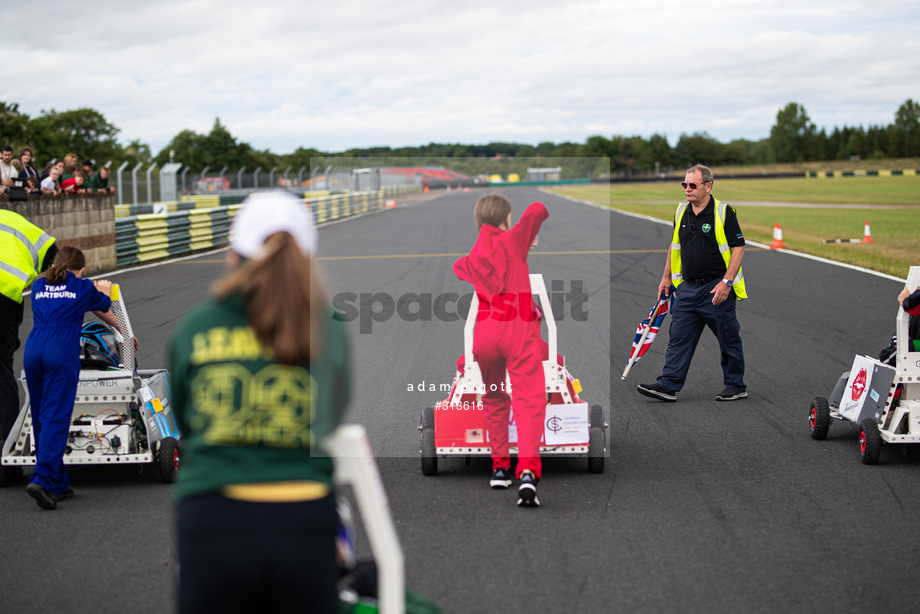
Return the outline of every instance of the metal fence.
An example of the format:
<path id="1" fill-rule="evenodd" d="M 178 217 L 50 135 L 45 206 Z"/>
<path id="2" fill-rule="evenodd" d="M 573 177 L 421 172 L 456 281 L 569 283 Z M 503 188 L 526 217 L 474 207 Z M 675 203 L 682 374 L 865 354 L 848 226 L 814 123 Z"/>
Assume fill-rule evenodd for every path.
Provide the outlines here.
<path id="1" fill-rule="evenodd" d="M 307 167 L 282 169 L 277 167 L 266 170 L 260 168 L 249 170 L 244 167 L 230 173 L 227 168 L 218 169 L 216 173 L 208 167 L 196 171 L 186 167 L 170 176 L 176 183 L 172 186 L 163 186 L 163 180 L 169 181 L 160 171 L 156 164 L 146 165 L 140 164 L 132 168 L 125 163 L 117 167 L 113 165 L 109 183 L 116 187 L 117 202 L 126 205 L 150 204 L 168 200 L 164 194 L 173 194 L 175 199 L 183 196 L 207 194 L 214 195 L 247 193 L 254 190 L 281 187 L 304 193 L 315 191 L 334 193 L 371 191 L 387 187 L 410 185 L 416 183 L 404 177 L 391 177 L 381 173 L 379 168 L 340 168 L 330 165 L 314 167 L 312 171 Z"/>
<path id="2" fill-rule="evenodd" d="M 608 180 L 613 179 L 608 158 L 399 158 L 328 157 L 311 159 L 310 166 L 261 168 L 196 168 L 174 164 L 167 164 L 164 171 L 155 164 L 139 164 L 129 169 L 127 162 L 115 167 L 108 181 L 117 188 L 117 203 L 124 205 L 132 205 L 174 202 L 189 195 L 245 195 L 253 190 L 283 187 L 302 193 L 317 192 L 336 194 L 346 192 L 363 192 L 407 185 L 429 186 L 433 188 L 460 187 L 515 183 L 527 178 L 529 171 L 550 169 L 563 180 L 599 178 Z M 665 173 L 659 169 L 651 178 L 659 178 Z M 634 177 L 643 178 L 637 173 Z"/>

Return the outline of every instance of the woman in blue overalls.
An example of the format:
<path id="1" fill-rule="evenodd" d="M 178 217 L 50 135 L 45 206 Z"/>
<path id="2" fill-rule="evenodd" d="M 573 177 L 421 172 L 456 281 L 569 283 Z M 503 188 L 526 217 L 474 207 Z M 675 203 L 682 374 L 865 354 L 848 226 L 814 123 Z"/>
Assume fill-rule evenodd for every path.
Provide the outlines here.
<path id="1" fill-rule="evenodd" d="M 31 297 L 33 326 L 24 348 L 24 363 L 30 400 L 37 462 L 26 492 L 44 509 L 56 509 L 58 502 L 73 496 L 63 461 L 80 372 L 80 334 L 85 311 L 92 311 L 105 322 L 118 328 L 114 314 L 109 313 L 111 283 L 105 280 L 93 282 L 82 278 L 85 265 L 85 255 L 75 247 L 65 246 L 58 253 L 51 267 L 33 284 Z"/>

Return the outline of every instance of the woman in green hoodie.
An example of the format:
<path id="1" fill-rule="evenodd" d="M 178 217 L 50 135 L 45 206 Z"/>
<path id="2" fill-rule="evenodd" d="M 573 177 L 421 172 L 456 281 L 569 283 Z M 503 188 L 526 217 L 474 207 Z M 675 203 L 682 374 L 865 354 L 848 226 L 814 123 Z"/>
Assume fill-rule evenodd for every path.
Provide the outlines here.
<path id="1" fill-rule="evenodd" d="M 231 230 L 230 271 L 214 286 L 214 299 L 186 315 L 171 336 L 169 357 L 174 409 L 183 438 L 182 467 L 177 475 L 176 512 L 180 571 L 179 612 L 294 611 L 309 603 L 311 612 L 337 611 L 335 544 L 337 521 L 332 477 L 333 461 L 316 448 L 316 442 L 339 424 L 350 397 L 350 348 L 342 324 L 333 320 L 321 285 L 309 261 L 316 247 L 316 232 L 304 203 L 288 192 L 276 191 L 251 194 L 235 217 Z"/>

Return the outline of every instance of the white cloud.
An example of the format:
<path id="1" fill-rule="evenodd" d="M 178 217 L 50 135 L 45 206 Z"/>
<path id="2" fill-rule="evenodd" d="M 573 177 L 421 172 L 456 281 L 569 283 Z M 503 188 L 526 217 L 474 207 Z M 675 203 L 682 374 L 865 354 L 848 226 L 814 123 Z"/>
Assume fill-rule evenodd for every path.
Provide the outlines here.
<path id="1" fill-rule="evenodd" d="M 283 154 L 301 146 L 330 151 L 373 145 L 403 146 L 437 142 L 485 143 L 492 140 L 579 142 L 594 134 L 666 134 L 673 142 L 682 133 L 705 131 L 721 140 L 766 137 L 779 109 L 792 100 L 803 104 L 814 122 L 823 127 L 890 123 L 898 106 L 908 98 L 920 99 L 920 9 L 913 0 L 843 1 L 746 0 L 735 2 L 669 0 L 640 3 L 582 0 L 576 2 L 476 0 L 454 5 L 433 0 L 405 0 L 399 3 L 200 0 L 137 3 L 85 0 L 79 6 L 55 0 L 41 3 L 43 14 L 67 15 L 62 28 L 7 28 L 0 43 L 5 102 L 18 102 L 22 111 L 35 115 L 44 109 L 96 108 L 121 130 L 121 140 L 141 139 L 157 151 L 183 128 L 207 133 L 216 116 L 242 141 Z M 11 2 L 3 11 L 7 23 L 29 23 L 36 7 Z"/>

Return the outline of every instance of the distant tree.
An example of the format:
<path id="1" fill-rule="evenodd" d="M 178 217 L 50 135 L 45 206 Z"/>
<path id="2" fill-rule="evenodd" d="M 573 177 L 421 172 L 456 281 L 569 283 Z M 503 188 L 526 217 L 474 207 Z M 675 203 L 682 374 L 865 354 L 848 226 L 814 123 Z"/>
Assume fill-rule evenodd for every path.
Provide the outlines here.
<path id="1" fill-rule="evenodd" d="M 131 168 L 140 163 L 147 164 L 154 160 L 149 146 L 139 140 L 135 139 L 123 148 L 121 154 L 114 159 L 97 160 L 97 166 L 105 165 L 109 160 L 116 162 L 120 161 L 123 162 L 127 161 Z"/>
<path id="2" fill-rule="evenodd" d="M 200 142 L 200 153 L 203 162 L 211 166 L 211 168 L 218 171 L 225 166 L 237 168 L 241 165 L 240 161 L 241 151 L 236 139 L 222 123 L 216 118 L 211 131 L 208 135 L 202 135 Z"/>
<path id="3" fill-rule="evenodd" d="M 848 137 L 844 147 L 844 159 L 859 158 L 866 157 L 866 142 L 865 131 L 861 127 L 848 129 Z"/>
<path id="4" fill-rule="evenodd" d="M 530 157 L 534 157 L 536 154 L 536 148 L 531 145 L 525 144 L 520 146 L 519 146 L 514 155 L 516 157 L 523 157 L 521 158 Z"/>
<path id="5" fill-rule="evenodd" d="M 595 158 L 608 157 L 612 158 L 615 151 L 612 141 L 602 136 L 590 136 L 582 146 L 578 147 L 577 154 L 580 157 L 586 157 Z"/>
<path id="6" fill-rule="evenodd" d="M 743 165 L 748 163 L 748 153 L 747 142 L 743 140 L 735 140 L 726 144 L 722 147 L 723 163 L 731 165 Z"/>
<path id="7" fill-rule="evenodd" d="M 775 162 L 771 149 L 769 145 L 768 139 L 764 138 L 757 141 L 745 141 L 747 152 L 747 163 L 752 164 L 769 164 Z"/>
<path id="8" fill-rule="evenodd" d="M 665 136 L 657 134 L 653 134 L 649 140 L 649 146 L 652 158 L 652 164 L 649 168 L 654 167 L 654 163 L 658 162 L 660 169 L 664 169 L 669 168 L 674 165 L 674 161 L 672 149 L 669 144 Z"/>
<path id="9" fill-rule="evenodd" d="M 884 150 L 887 158 L 892 158 L 902 157 L 903 150 L 901 136 L 895 124 L 890 124 L 885 128 L 884 141 Z"/>
<path id="10" fill-rule="evenodd" d="M 311 171 L 313 162 L 318 162 L 323 158 L 324 154 L 313 148 L 307 149 L 300 147 L 292 153 L 281 157 L 281 163 L 287 168 L 291 168 L 293 173 L 299 172 L 300 169 L 305 167 L 305 174 Z M 321 170 L 325 169 L 324 165 Z"/>
<path id="11" fill-rule="evenodd" d="M 916 102 L 911 99 L 907 99 L 896 111 L 894 125 L 900 137 L 901 147 L 901 155 L 909 157 L 920 156 L 920 103 Z"/>
<path id="12" fill-rule="evenodd" d="M 546 141 L 538 144 L 536 148 L 536 155 L 546 157 L 553 156 L 556 146 L 553 142 Z"/>
<path id="13" fill-rule="evenodd" d="M 721 164 L 724 158 L 722 150 L 723 146 L 706 132 L 688 135 L 682 133 L 674 150 L 674 155 L 678 165 L 686 168 L 698 163 L 713 166 Z"/>
<path id="14" fill-rule="evenodd" d="M 769 140 L 777 162 L 798 162 L 814 159 L 813 155 L 815 142 L 816 128 L 808 116 L 805 108 L 797 103 L 792 102 L 778 112 L 776 122 L 771 130 Z"/>
<path id="15" fill-rule="evenodd" d="M 122 147 L 116 142 L 116 137 L 120 130 L 108 122 L 100 112 L 88 107 L 61 112 L 53 110 L 45 112 L 31 121 L 32 139 L 37 156 L 45 158 L 62 158 L 68 153 L 75 153 L 79 157 L 100 160 L 117 159 L 122 152 Z"/>
<path id="16" fill-rule="evenodd" d="M 191 130 L 187 129 L 179 132 L 157 155 L 155 159 L 161 166 L 170 161 L 170 152 L 173 152 L 173 160 L 182 164 L 186 167 L 196 170 L 202 169 L 205 165 L 201 152 L 203 137 Z"/>
<path id="17" fill-rule="evenodd" d="M 556 157 L 574 157 L 578 155 L 578 150 L 579 146 L 577 144 L 569 142 L 564 142 L 557 145 L 553 155 Z"/>
<path id="18" fill-rule="evenodd" d="M 28 115 L 20 113 L 18 103 L 7 103 L 0 101 L 0 139 L 2 139 L 1 145 L 11 145 L 17 152 L 21 147 L 31 145 L 31 134 L 30 119 Z"/>
<path id="19" fill-rule="evenodd" d="M 216 175 L 224 166 L 228 167 L 228 172 L 233 172 L 244 166 L 251 172 L 260 166 L 265 172 L 277 166 L 280 156 L 269 151 L 256 151 L 248 143 L 238 142 L 217 117 L 210 133 L 206 135 L 196 133 L 191 130 L 184 130 L 177 134 L 156 156 L 155 160 L 161 165 L 169 161 L 170 152 L 174 153 L 172 159 L 195 171 L 199 171 L 207 167 Z"/>

